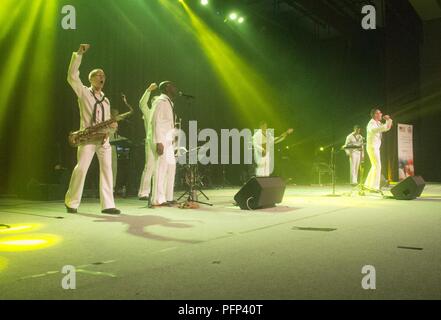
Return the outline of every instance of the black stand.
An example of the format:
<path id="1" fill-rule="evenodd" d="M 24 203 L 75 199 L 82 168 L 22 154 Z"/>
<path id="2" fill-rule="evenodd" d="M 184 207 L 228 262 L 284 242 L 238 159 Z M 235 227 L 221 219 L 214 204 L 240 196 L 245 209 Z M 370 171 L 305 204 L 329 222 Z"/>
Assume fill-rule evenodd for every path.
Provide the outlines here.
<path id="1" fill-rule="evenodd" d="M 332 189 L 332 194 L 329 194 L 326 196 L 331 197 L 337 197 L 342 196 L 335 193 L 336 185 L 336 174 L 335 155 L 336 152 L 334 146 L 332 146 L 331 151 L 331 158 L 330 163 L 331 171 Z"/>
<path id="2" fill-rule="evenodd" d="M 221 188 L 231 187 L 231 183 L 227 180 L 226 175 L 226 166 L 225 164 L 221 164 L 222 172 L 222 181 Z"/>
<path id="3" fill-rule="evenodd" d="M 202 191 L 200 184 L 199 177 L 197 169 L 197 165 L 193 164 L 193 165 L 189 164 L 191 165 L 188 165 L 188 170 L 186 178 L 187 185 L 188 187 L 186 191 L 177 199 L 178 201 L 184 197 L 184 196 L 188 195 L 187 201 L 190 202 L 194 202 L 210 206 L 213 206 L 213 204 L 205 202 L 199 201 L 197 200 L 198 193 L 202 194 L 208 201 L 209 199 L 206 194 Z"/>

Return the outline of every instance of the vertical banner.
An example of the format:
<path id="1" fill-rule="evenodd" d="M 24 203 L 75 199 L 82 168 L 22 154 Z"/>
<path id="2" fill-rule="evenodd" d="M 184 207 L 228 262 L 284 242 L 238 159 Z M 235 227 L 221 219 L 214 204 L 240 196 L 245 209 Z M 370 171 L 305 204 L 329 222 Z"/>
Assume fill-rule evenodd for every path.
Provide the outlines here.
<path id="1" fill-rule="evenodd" d="M 398 124 L 398 177 L 400 181 L 410 176 L 414 175 L 413 150 L 413 126 L 405 124 Z"/>

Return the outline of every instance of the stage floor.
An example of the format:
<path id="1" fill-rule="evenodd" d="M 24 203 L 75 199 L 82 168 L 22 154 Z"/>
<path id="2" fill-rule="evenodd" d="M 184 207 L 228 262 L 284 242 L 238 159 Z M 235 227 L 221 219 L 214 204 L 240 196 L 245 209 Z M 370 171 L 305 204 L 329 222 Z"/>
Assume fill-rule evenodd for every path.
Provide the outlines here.
<path id="1" fill-rule="evenodd" d="M 441 185 L 427 185 L 421 198 L 411 201 L 383 199 L 375 195 L 362 197 L 358 196 L 325 197 L 332 190 L 328 187 L 294 186 L 287 188 L 284 200 L 277 208 L 255 211 L 242 211 L 232 204 L 237 189 L 208 190 L 207 194 L 214 207 L 202 206 L 198 209 L 163 208 L 149 209 L 137 198 L 117 199 L 117 205 L 124 213 L 119 216 L 101 215 L 98 200 L 84 200 L 77 214 L 66 214 L 62 202 L 35 202 L 16 199 L 0 199 L 0 223 L 10 227 L 0 227 L 0 299 L 441 299 Z M 66 265 L 76 266 L 76 290 L 62 289 L 62 268 Z M 362 267 L 370 264 L 376 269 L 376 290 L 362 289 Z M 348 191 L 349 187 L 337 186 L 337 194 Z"/>

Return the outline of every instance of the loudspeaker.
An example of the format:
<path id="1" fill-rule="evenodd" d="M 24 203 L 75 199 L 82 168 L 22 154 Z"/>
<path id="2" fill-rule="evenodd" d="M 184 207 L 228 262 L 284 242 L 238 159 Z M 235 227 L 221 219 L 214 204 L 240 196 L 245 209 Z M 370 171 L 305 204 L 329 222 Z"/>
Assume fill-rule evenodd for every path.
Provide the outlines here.
<path id="1" fill-rule="evenodd" d="M 406 178 L 391 189 L 391 192 L 396 200 L 411 200 L 415 199 L 420 196 L 425 186 L 425 182 L 421 176 L 412 176 Z"/>
<path id="2" fill-rule="evenodd" d="M 59 200 L 64 200 L 64 195 L 66 191 L 64 186 L 60 184 L 50 184 L 40 183 L 32 179 L 28 184 L 24 198 L 28 200 L 48 201 Z"/>
<path id="3" fill-rule="evenodd" d="M 234 197 L 234 199 L 241 209 L 246 210 L 250 210 L 274 207 L 276 203 L 282 202 L 286 186 L 283 180 L 279 177 L 252 177 L 237 193 Z"/>

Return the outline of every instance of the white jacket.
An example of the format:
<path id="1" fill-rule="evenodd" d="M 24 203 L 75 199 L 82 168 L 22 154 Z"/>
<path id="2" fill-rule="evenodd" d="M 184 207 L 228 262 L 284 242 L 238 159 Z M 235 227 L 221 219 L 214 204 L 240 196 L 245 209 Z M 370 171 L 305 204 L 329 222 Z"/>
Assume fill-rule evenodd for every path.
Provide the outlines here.
<path id="1" fill-rule="evenodd" d="M 345 153 L 349 156 L 350 155 L 354 152 L 359 152 L 360 154 L 363 150 L 363 143 L 364 139 L 362 135 L 360 134 L 356 134 L 352 133 L 348 135 L 345 142 L 345 146 L 350 146 L 348 145 L 354 146 L 358 146 L 361 148 L 357 149 L 353 149 L 351 148 L 345 149 Z"/>
<path id="2" fill-rule="evenodd" d="M 80 130 L 82 130 L 93 125 L 93 112 L 96 101 L 91 92 L 91 88 L 84 86 L 80 78 L 80 74 L 79 69 L 82 59 L 82 55 L 79 55 L 74 51 L 68 70 L 67 80 L 71 87 L 72 87 L 78 98 L 78 102 L 80 113 Z M 109 120 L 111 116 L 110 107 L 110 102 L 106 97 L 103 102 L 104 112 L 104 120 Z M 102 118 L 101 109 L 98 105 L 96 112 L 96 123 L 101 122 Z M 100 100 L 104 97 L 104 93 L 101 91 L 101 96 L 96 98 Z"/>
<path id="3" fill-rule="evenodd" d="M 161 143 L 165 146 L 173 143 L 175 133 L 174 122 L 173 103 L 169 97 L 165 94 L 162 94 L 154 101 L 153 106 L 154 110 L 152 118 L 152 137 L 153 143 Z"/>
<path id="4" fill-rule="evenodd" d="M 368 124 L 367 127 L 367 148 L 374 149 L 379 149 L 381 145 L 382 133 L 390 130 L 392 125 L 392 121 L 391 119 L 387 120 L 384 124 L 379 121 L 377 121 L 373 119 L 371 119 Z"/>

